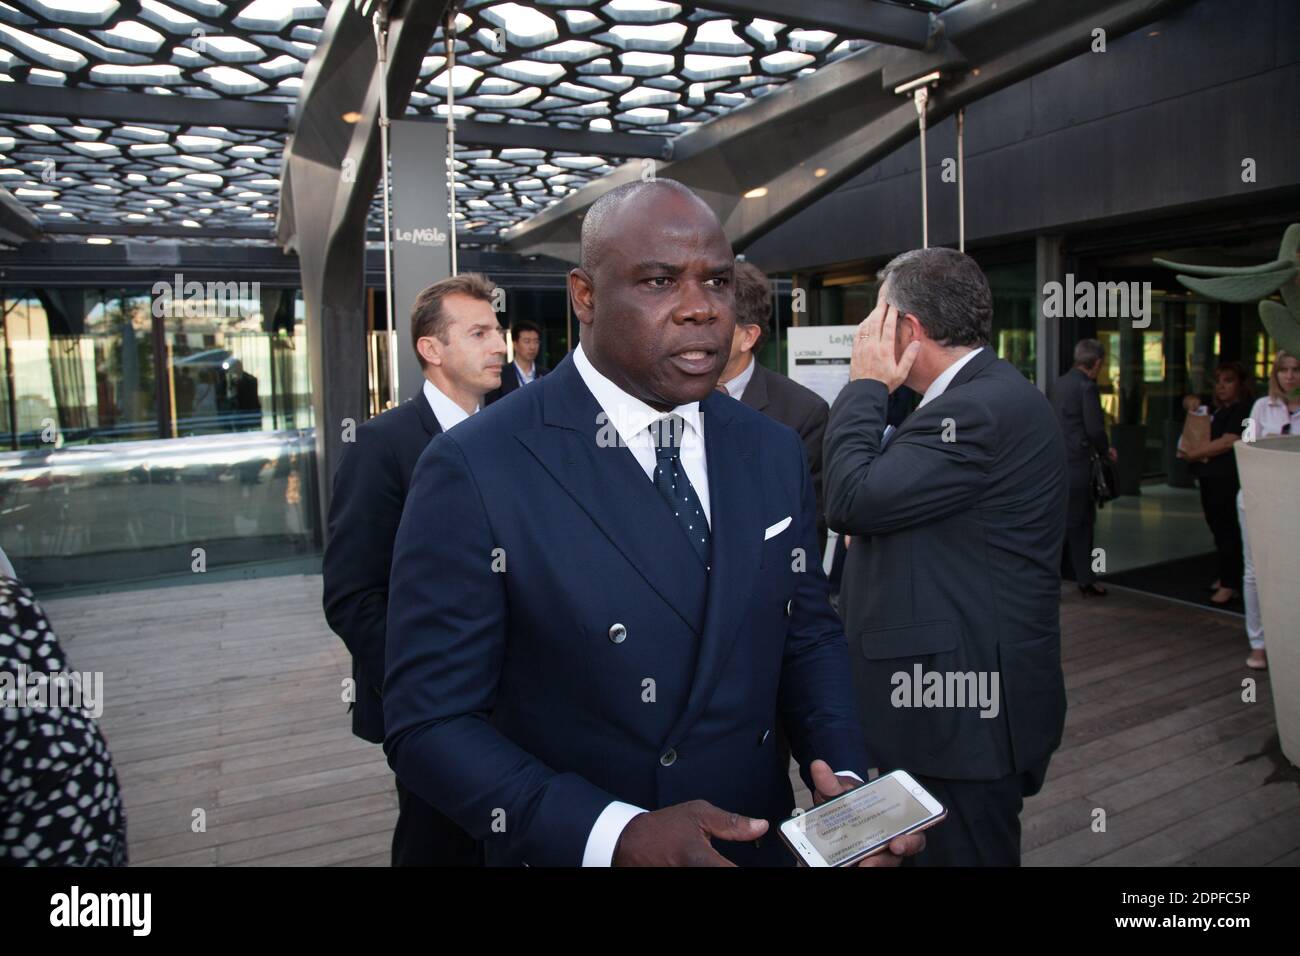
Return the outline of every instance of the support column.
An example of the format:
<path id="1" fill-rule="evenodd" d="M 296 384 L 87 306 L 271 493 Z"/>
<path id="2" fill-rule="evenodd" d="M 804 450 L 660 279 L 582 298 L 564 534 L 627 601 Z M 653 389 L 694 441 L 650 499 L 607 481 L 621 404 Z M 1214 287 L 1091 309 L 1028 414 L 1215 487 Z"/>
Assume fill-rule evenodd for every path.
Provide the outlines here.
<path id="1" fill-rule="evenodd" d="M 443 126 L 422 121 L 402 120 L 391 123 L 393 199 L 393 320 L 396 333 L 393 344 L 397 355 L 399 401 L 414 397 L 423 387 L 424 377 L 411 343 L 411 312 L 419 292 L 432 283 L 451 275 L 451 244 L 454 240 L 450 226 L 447 190 L 437 187 L 447 168 L 447 137 Z"/>
<path id="2" fill-rule="evenodd" d="M 1064 241 L 1060 235 L 1041 235 L 1036 238 L 1036 261 L 1035 272 L 1036 292 L 1035 353 L 1035 384 L 1045 395 L 1049 393 L 1060 373 L 1060 319 L 1046 317 L 1043 310 L 1044 289 L 1049 282 L 1065 283 Z"/>
<path id="3" fill-rule="evenodd" d="M 381 174 L 378 120 L 381 83 L 385 84 L 390 113 L 400 115 L 405 110 L 421 64 L 449 5 L 448 1 L 407 4 L 389 18 L 387 72 L 380 69 L 371 21 L 349 2 L 330 6 L 317 48 L 308 64 L 282 169 L 278 234 L 282 247 L 298 253 L 306 312 L 316 434 L 318 521 L 318 539 L 324 540 L 333 476 L 346 449 L 349 430 L 366 419 L 367 367 L 365 282 L 366 222 Z"/>

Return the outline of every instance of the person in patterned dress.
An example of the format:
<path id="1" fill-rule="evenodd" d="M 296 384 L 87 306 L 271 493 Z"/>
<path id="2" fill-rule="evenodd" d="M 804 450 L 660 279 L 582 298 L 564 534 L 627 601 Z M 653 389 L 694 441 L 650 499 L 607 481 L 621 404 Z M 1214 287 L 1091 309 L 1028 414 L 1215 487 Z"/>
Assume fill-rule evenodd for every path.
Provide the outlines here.
<path id="1" fill-rule="evenodd" d="M 77 706 L 61 706 L 68 701 L 50 693 L 44 702 L 27 693 L 25 674 L 67 674 L 66 659 L 55 634 L 31 591 L 11 577 L 0 577 L 0 866 L 125 866 L 128 861 L 126 822 L 117 776 L 104 738 L 93 715 L 84 705 L 84 698 L 77 694 Z"/>

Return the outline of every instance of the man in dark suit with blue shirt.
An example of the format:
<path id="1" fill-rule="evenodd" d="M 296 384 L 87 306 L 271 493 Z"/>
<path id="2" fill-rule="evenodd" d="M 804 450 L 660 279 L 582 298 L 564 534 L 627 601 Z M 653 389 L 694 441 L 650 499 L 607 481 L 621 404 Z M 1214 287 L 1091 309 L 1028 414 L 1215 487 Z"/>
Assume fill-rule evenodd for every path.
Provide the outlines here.
<path id="1" fill-rule="evenodd" d="M 486 396 L 484 405 L 489 405 L 547 374 L 549 370 L 538 361 L 541 344 L 541 329 L 537 324 L 527 320 L 519 320 L 511 323 L 510 334 L 513 345 L 514 359 L 507 364 L 502 373 L 501 385 Z"/>
<path id="2" fill-rule="evenodd" d="M 728 355 L 734 322 L 733 254 L 716 217 L 688 188 L 658 179 L 617 187 L 593 204 L 582 225 L 582 266 L 570 272 L 570 292 L 581 327 L 581 346 L 548 376 L 432 443 L 417 466 L 393 556 L 384 706 L 389 760 L 400 780 L 484 843 L 489 865 L 709 865 L 793 863 L 771 826 L 794 810 L 791 787 L 771 730 L 779 715 L 816 800 L 825 800 L 865 778 L 870 764 L 854 714 L 844 638 L 816 558 L 816 500 L 798 434 L 713 390 Z M 925 845 L 920 834 L 897 839 L 871 865 L 893 864 Z"/>
<path id="3" fill-rule="evenodd" d="M 486 393 L 499 384 L 505 348 L 493 303 L 494 286 L 486 277 L 471 273 L 435 282 L 418 295 L 412 312 L 412 343 L 424 376 L 421 394 L 357 427 L 355 444 L 345 453 L 335 478 L 329 518 L 329 534 L 323 561 L 324 607 L 328 624 L 344 641 L 352 655 L 353 732 L 364 740 L 381 743 L 384 738 L 383 704 L 385 637 L 390 606 L 388 584 L 393 544 L 416 462 L 432 438 L 459 425 L 477 411 Z M 392 865 L 473 865 L 480 857 L 475 841 L 397 780 L 399 815 L 393 835 Z"/>

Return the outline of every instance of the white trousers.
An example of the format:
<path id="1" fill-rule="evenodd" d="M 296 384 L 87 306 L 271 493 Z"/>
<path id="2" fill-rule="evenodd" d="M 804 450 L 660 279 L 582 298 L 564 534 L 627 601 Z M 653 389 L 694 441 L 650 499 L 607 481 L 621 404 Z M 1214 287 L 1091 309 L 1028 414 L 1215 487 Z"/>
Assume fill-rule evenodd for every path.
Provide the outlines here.
<path id="1" fill-rule="evenodd" d="M 1247 529 L 1243 492 L 1239 490 L 1237 497 L 1237 509 L 1242 538 L 1243 554 L 1243 585 L 1247 636 L 1252 650 L 1261 650 L 1265 647 L 1258 589 Z"/>

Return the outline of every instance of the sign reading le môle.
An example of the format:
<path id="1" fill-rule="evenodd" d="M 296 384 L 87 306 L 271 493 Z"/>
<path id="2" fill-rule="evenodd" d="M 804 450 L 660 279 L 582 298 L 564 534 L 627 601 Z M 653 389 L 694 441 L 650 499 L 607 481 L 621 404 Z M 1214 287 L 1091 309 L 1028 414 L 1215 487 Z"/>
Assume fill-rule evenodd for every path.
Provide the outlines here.
<path id="1" fill-rule="evenodd" d="M 788 328 L 788 373 L 790 378 L 814 391 L 829 404 L 833 404 L 841 389 L 848 383 L 852 345 L 857 326 L 796 326 Z"/>

